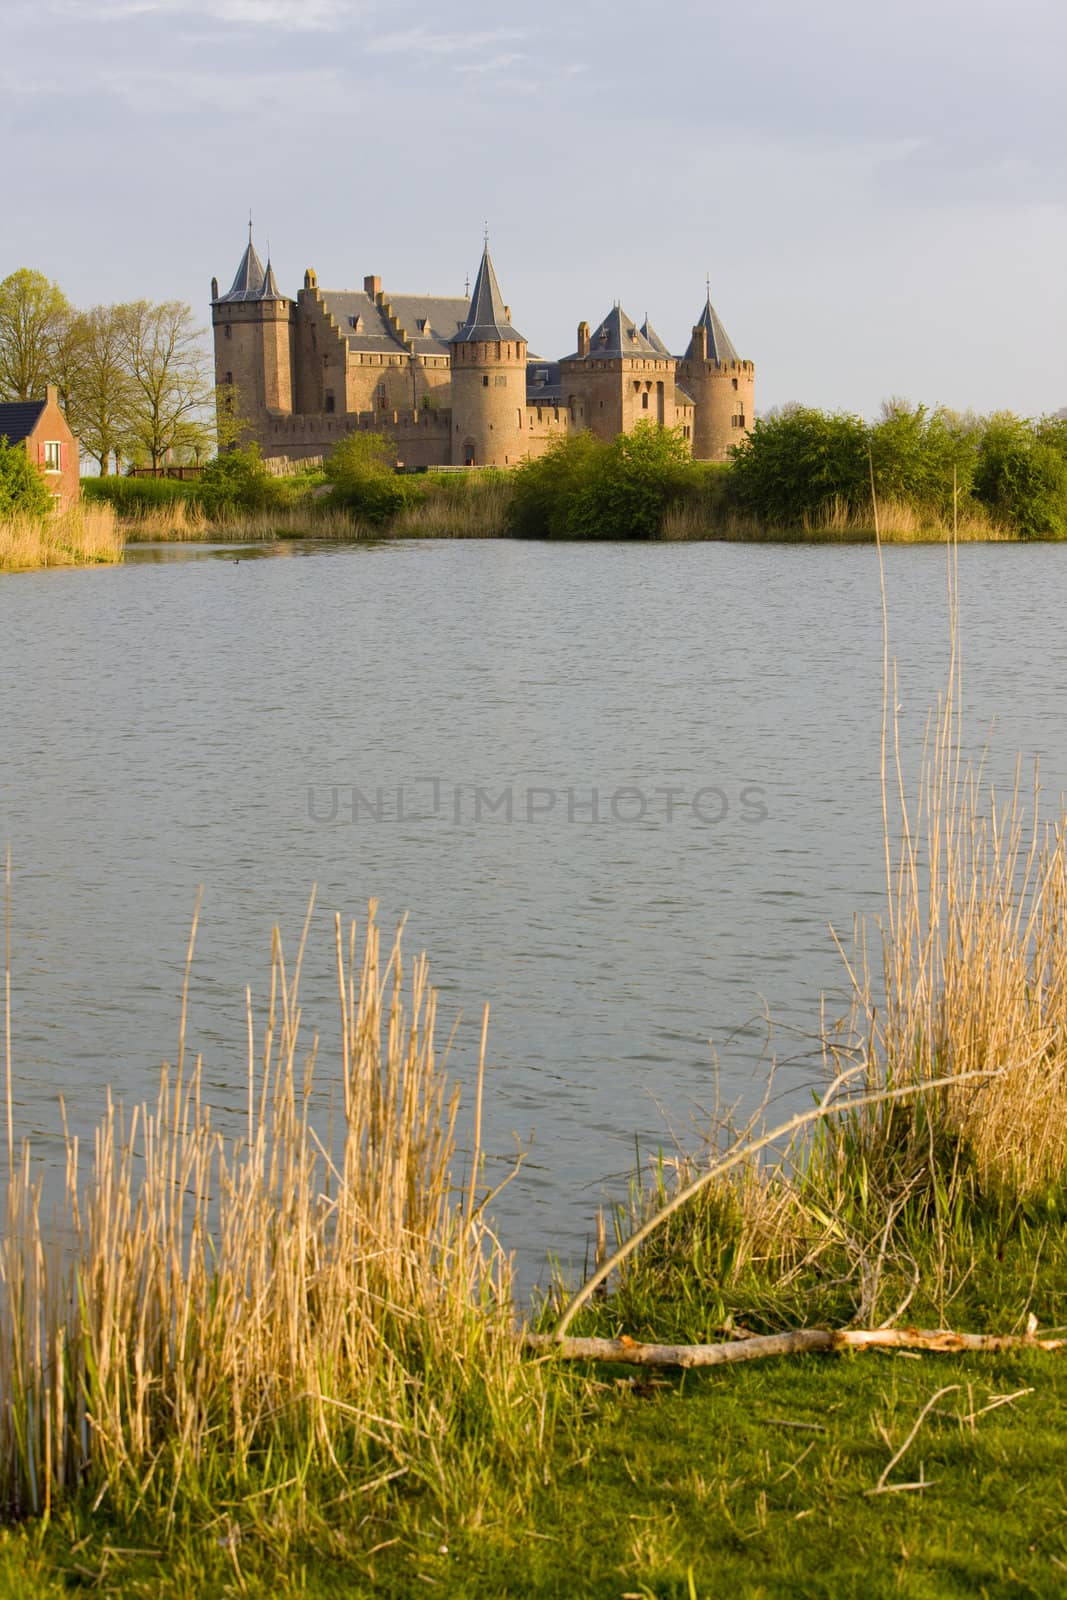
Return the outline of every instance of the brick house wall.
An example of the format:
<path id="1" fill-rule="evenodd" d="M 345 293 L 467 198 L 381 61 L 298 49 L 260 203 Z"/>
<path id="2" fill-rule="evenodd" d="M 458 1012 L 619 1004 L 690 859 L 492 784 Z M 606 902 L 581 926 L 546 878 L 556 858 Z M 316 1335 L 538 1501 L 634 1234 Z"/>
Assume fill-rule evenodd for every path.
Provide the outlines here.
<path id="1" fill-rule="evenodd" d="M 0 437 L 6 437 L 9 443 L 23 443 L 30 459 L 39 469 L 58 509 L 65 510 L 77 503 L 80 495 L 79 445 L 58 402 L 57 388 L 48 385 L 44 401 L 0 403 Z"/>

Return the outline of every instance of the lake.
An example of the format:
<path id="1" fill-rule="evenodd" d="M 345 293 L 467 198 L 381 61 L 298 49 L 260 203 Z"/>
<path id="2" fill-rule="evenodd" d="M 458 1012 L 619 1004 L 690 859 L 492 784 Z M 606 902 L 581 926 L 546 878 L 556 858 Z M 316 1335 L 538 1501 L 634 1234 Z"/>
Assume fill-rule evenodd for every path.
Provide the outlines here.
<path id="1" fill-rule="evenodd" d="M 210 1096 L 225 1109 L 243 1103 L 246 983 L 263 1008 L 273 922 L 294 953 L 311 885 L 319 886 L 302 990 L 306 1027 L 321 1032 L 320 1072 L 336 1073 L 335 911 L 362 918 L 373 895 L 386 929 L 407 914 L 406 950 L 429 952 L 443 1041 L 458 1018 L 450 1070 L 471 1083 L 483 1001 L 492 1005 L 485 1138 L 499 1176 L 518 1136 L 530 1156 L 495 1208 L 501 1236 L 532 1283 L 550 1252 L 580 1268 L 598 1200 L 623 1193 L 636 1155 L 700 1143 L 701 1111 L 719 1097 L 754 1104 L 775 1054 L 777 1103 L 789 1109 L 820 1080 L 820 996 L 836 1016 L 848 998 L 830 924 L 850 938 L 854 914 L 878 915 L 883 880 L 880 790 L 881 612 L 876 551 L 868 547 L 454 542 L 229 549 L 178 545 L 133 549 L 121 567 L 0 577 L 0 655 L 4 669 L 0 838 L 12 851 L 16 1123 L 51 1162 L 61 1158 L 59 1097 L 83 1134 L 101 1112 L 108 1084 L 127 1104 L 154 1094 L 160 1060 L 175 1057 L 184 953 L 198 884 L 204 901 L 191 987 L 189 1041 L 203 1055 Z M 959 563 L 966 739 L 1001 785 L 1037 753 L 1050 807 L 1067 787 L 1065 554 L 1055 546 L 964 546 Z M 948 663 L 946 553 L 938 547 L 890 547 L 884 557 L 905 759 L 911 770 Z"/>

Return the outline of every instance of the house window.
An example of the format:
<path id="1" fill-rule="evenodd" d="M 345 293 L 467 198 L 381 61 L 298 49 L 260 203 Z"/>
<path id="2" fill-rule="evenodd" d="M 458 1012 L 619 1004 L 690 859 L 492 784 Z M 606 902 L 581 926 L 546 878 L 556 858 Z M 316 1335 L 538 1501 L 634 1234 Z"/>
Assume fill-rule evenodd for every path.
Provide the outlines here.
<path id="1" fill-rule="evenodd" d="M 44 452 L 44 467 L 46 472 L 57 473 L 62 470 L 62 449 L 60 441 L 45 441 L 43 446 Z"/>

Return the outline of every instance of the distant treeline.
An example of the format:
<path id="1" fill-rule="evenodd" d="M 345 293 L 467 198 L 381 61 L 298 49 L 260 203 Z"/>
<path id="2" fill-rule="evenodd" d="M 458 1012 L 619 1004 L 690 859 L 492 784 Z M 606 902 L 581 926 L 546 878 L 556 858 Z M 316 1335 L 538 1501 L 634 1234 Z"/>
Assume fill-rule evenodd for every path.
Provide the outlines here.
<path id="1" fill-rule="evenodd" d="M 392 444 L 384 437 L 354 433 L 340 443 L 322 468 L 289 478 L 271 477 L 253 447 L 225 452 L 194 482 L 124 478 L 87 481 L 88 494 L 109 500 L 125 518 L 180 501 L 208 519 L 247 513 L 306 513 L 309 534 L 319 513 L 343 513 L 391 535 L 470 535 L 576 539 L 853 538 L 873 535 L 876 519 L 886 537 L 938 537 L 956 527 L 963 537 L 1067 538 L 1067 418 L 1021 419 L 1005 412 L 981 418 L 891 401 L 877 422 L 796 406 L 763 417 L 727 464 L 694 463 L 679 432 L 645 424 L 607 444 L 585 433 L 557 442 L 542 456 L 506 473 L 402 475 L 392 471 Z"/>

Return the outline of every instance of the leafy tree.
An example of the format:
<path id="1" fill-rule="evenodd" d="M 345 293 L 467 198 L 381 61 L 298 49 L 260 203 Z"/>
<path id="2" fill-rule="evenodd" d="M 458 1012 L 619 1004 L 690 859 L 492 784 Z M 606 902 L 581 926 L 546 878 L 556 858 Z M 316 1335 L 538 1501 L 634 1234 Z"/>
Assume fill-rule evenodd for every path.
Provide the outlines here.
<path id="1" fill-rule="evenodd" d="M 974 476 L 974 494 L 994 515 L 1011 522 L 1021 537 L 1067 537 L 1067 458 L 1057 446 L 1058 433 L 1041 425 L 1037 428 L 1009 413 L 998 413 L 989 419 L 982 436 Z"/>
<path id="2" fill-rule="evenodd" d="M 798 526 L 839 504 L 853 510 L 870 503 L 867 427 L 861 418 L 841 413 L 830 414 L 811 408 L 792 406 L 757 420 L 746 440 L 732 451 L 731 490 L 737 505 L 768 523 L 781 526 Z"/>
<path id="3" fill-rule="evenodd" d="M 222 512 L 238 510 L 247 511 L 265 509 L 279 502 L 278 484 L 263 467 L 258 448 L 254 443 L 245 449 L 233 449 L 221 454 L 204 468 L 196 488 L 196 497 L 210 517 Z"/>
<path id="4" fill-rule="evenodd" d="M 125 364 L 125 307 L 99 305 L 73 318 L 71 340 L 71 374 L 67 385 L 67 420 L 80 441 L 83 452 L 98 462 L 101 475 L 106 477 L 112 456 L 117 466 L 129 440 L 134 396 L 133 380 Z"/>
<path id="5" fill-rule="evenodd" d="M 59 351 L 71 319 L 71 309 L 60 288 L 39 272 L 22 268 L 0 281 L 0 399 L 19 401 L 43 397 L 46 385 L 58 380 Z"/>
<path id="6" fill-rule="evenodd" d="M 694 478 L 689 450 L 679 429 L 666 429 L 653 422 L 641 422 L 629 434 L 621 434 L 594 459 L 583 483 L 571 500 L 568 515 L 568 531 L 580 537 L 610 539 L 657 538 L 661 535 L 664 515 L 671 502 L 678 499 Z"/>
<path id="7" fill-rule="evenodd" d="M 418 492 L 410 482 L 399 477 L 394 471 L 395 445 L 384 435 L 355 432 L 348 435 L 339 442 L 325 463 L 324 472 L 333 503 L 343 506 L 372 523 L 385 523 L 412 500 Z"/>
<path id="8" fill-rule="evenodd" d="M 206 350 L 190 306 L 174 300 L 158 304 L 140 300 L 121 307 L 121 348 L 123 365 L 131 381 L 129 436 L 156 469 L 171 450 L 200 451 L 206 443 L 208 408 L 212 393 Z"/>
<path id="9" fill-rule="evenodd" d="M 575 499 L 607 448 L 587 431 L 555 440 L 541 456 L 523 462 L 511 475 L 507 515 L 509 530 L 521 537 L 538 538 L 566 537 L 570 532 L 572 506 Z"/>
<path id="10" fill-rule="evenodd" d="M 948 518 L 952 516 L 954 480 L 960 501 L 970 494 L 978 446 L 978 432 L 940 408 L 932 411 L 924 406 L 911 407 L 907 402 L 893 399 L 883 406 L 881 420 L 869 430 L 869 443 L 877 493 L 881 499 L 898 502 Z"/>
<path id="11" fill-rule="evenodd" d="M 0 516 L 19 513 L 37 516 L 49 512 L 52 506 L 51 495 L 39 470 L 31 460 L 23 442 L 8 443 L 6 437 L 0 435 Z"/>

